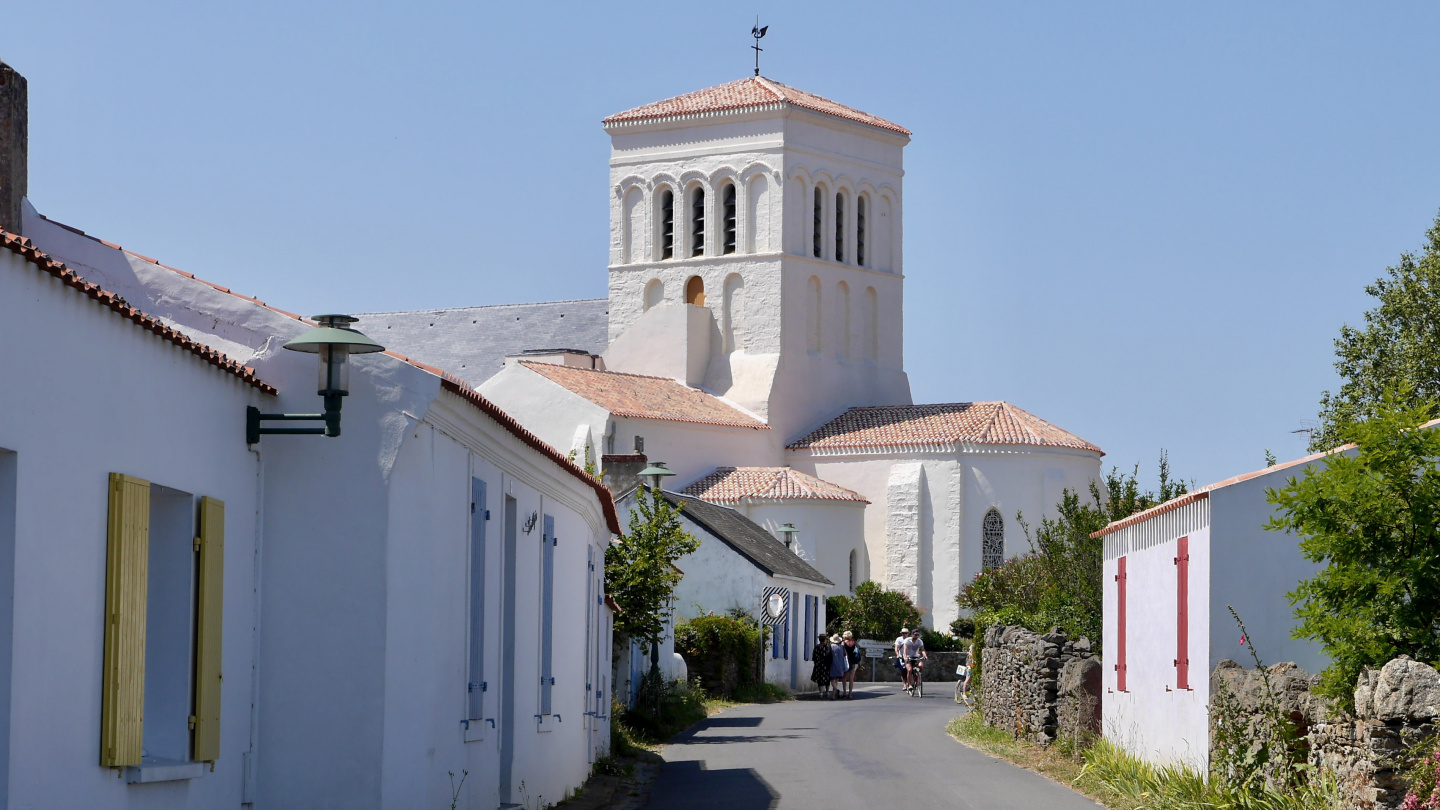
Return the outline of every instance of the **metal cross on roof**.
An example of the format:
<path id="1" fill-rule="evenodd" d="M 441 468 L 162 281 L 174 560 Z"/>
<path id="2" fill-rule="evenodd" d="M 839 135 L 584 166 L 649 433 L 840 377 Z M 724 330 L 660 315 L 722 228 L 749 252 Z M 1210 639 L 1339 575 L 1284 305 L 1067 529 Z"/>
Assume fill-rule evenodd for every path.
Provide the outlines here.
<path id="1" fill-rule="evenodd" d="M 759 61 L 760 54 L 763 49 L 759 47 L 759 40 L 764 37 L 768 29 L 768 25 L 763 27 L 759 26 L 759 19 L 757 14 L 756 24 L 752 29 L 752 36 L 755 40 L 755 44 L 751 46 L 755 53 L 755 76 L 760 76 Z"/>

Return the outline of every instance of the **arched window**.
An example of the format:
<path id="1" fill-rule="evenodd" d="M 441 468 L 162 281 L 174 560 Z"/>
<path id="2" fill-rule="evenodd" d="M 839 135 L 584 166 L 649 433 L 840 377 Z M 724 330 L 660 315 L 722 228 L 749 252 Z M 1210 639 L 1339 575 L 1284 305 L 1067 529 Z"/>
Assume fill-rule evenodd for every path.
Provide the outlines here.
<path id="1" fill-rule="evenodd" d="M 723 229 L 722 248 L 722 254 L 734 254 L 737 249 L 736 191 L 734 183 L 726 183 L 723 187 L 721 195 L 723 210 L 722 225 Z"/>
<path id="2" fill-rule="evenodd" d="M 685 292 L 685 299 L 687 304 L 698 306 L 705 306 L 705 293 L 703 280 L 698 276 L 692 276 L 687 282 Z"/>
<path id="3" fill-rule="evenodd" d="M 691 204 L 690 256 L 704 256 L 705 226 L 705 193 L 703 188 L 697 186 L 692 192 Z"/>
<path id="4" fill-rule="evenodd" d="M 858 550 L 852 549 L 849 554 L 849 591 L 853 593 L 857 587 L 858 561 Z"/>
<path id="5" fill-rule="evenodd" d="M 674 257 L 674 194 L 669 190 L 664 190 L 660 196 L 660 259 L 670 259 Z"/>
<path id="6" fill-rule="evenodd" d="M 856 250 L 856 263 L 860 266 L 865 266 L 865 250 L 867 199 L 863 194 L 857 198 L 857 227 Z"/>
<path id="7" fill-rule="evenodd" d="M 653 279 L 645 286 L 644 299 L 644 309 L 647 310 L 663 302 L 664 298 L 664 283 L 658 279 Z"/>
<path id="8" fill-rule="evenodd" d="M 748 253 L 767 252 L 770 248 L 770 204 L 768 192 L 768 182 L 764 174 L 755 174 L 747 182 L 748 199 L 747 212 L 746 244 Z"/>
<path id="9" fill-rule="evenodd" d="M 642 251 L 644 235 L 644 217 L 643 194 L 640 188 L 633 186 L 626 191 L 623 200 L 624 228 L 623 261 L 628 264 L 643 261 L 645 257 Z"/>
<path id="10" fill-rule="evenodd" d="M 845 262 L 845 246 L 844 242 L 845 228 L 844 197 L 843 193 L 837 192 L 835 198 L 835 228 L 834 232 L 835 246 L 834 261 Z"/>
<path id="11" fill-rule="evenodd" d="M 817 186 L 814 192 L 813 233 L 813 256 L 820 259 L 822 255 L 823 223 L 823 190 Z"/>
<path id="12" fill-rule="evenodd" d="M 982 527 L 982 570 L 990 570 L 998 567 L 1004 563 L 1005 556 L 1004 547 L 1004 526 L 1003 519 L 998 510 L 992 507 L 984 515 Z"/>
<path id="13" fill-rule="evenodd" d="M 818 277 L 813 276 L 808 280 L 807 301 L 807 309 L 809 334 L 808 339 L 808 351 L 817 352 L 821 350 L 821 287 Z"/>

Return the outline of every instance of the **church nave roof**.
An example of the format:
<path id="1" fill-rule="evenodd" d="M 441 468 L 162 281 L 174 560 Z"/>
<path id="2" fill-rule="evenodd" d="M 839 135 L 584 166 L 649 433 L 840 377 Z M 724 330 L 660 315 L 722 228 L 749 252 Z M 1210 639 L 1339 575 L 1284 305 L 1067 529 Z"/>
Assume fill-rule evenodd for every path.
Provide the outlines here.
<path id="1" fill-rule="evenodd" d="M 720 467 L 708 475 L 684 488 L 681 493 L 712 502 L 737 502 L 747 499 L 776 500 L 802 499 L 848 501 L 864 504 L 871 503 L 859 493 L 787 467 Z"/>
<path id="2" fill-rule="evenodd" d="M 624 111 L 605 118 L 602 123 L 607 125 L 762 108 L 774 105 L 787 105 L 837 117 L 909 136 L 911 131 L 897 124 L 819 96 L 763 77 L 756 76 L 691 92 Z"/>
<path id="3" fill-rule="evenodd" d="M 860 407 L 852 408 L 803 438 L 789 445 L 789 449 L 821 449 L 928 445 L 962 443 L 1027 445 L 1072 448 L 1104 453 L 1099 447 L 1051 424 L 1019 408 L 1004 402 L 975 402 L 946 404 Z"/>
<path id="4" fill-rule="evenodd" d="M 698 423 L 766 430 L 771 429 L 765 423 L 712 395 L 684 385 L 672 379 L 615 372 L 593 370 L 540 362 L 520 361 L 521 365 L 599 406 L 615 416 Z"/>

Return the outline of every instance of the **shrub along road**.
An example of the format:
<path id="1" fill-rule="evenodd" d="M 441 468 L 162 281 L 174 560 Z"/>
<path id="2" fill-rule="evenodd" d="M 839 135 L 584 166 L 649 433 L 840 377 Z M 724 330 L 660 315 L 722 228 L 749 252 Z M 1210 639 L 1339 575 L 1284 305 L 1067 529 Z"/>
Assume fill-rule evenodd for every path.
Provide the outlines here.
<path id="1" fill-rule="evenodd" d="M 916 700 L 899 692 L 898 685 L 858 685 L 853 701 L 799 700 L 776 704 L 740 706 L 714 715 L 678 737 L 661 751 L 664 761 L 647 806 L 659 810 L 764 810 L 768 808 L 831 810 L 850 807 L 917 808 L 1092 810 L 1098 806 L 1087 798 L 1045 778 L 962 745 L 947 735 L 945 726 L 961 709 L 952 701 L 952 684 L 938 685 L 934 694 Z"/>

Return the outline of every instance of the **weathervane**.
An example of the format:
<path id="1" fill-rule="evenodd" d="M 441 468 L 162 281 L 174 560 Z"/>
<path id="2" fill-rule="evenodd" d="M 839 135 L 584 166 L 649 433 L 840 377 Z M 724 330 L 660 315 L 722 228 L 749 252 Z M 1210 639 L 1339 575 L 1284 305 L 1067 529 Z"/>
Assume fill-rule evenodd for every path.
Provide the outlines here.
<path id="1" fill-rule="evenodd" d="M 752 36 L 755 40 L 755 44 L 751 47 L 755 52 L 755 76 L 760 76 L 759 62 L 760 54 L 763 49 L 759 47 L 759 40 L 764 37 L 768 29 L 768 25 L 763 27 L 759 26 L 759 19 L 757 14 L 756 24 L 752 29 Z"/>

